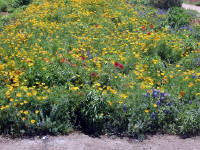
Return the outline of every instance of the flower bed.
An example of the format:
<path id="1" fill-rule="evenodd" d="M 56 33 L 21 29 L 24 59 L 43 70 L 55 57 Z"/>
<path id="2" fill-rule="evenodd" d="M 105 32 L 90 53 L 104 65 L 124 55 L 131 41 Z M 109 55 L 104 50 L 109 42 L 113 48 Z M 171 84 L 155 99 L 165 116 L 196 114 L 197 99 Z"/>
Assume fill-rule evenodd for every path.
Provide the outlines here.
<path id="1" fill-rule="evenodd" d="M 166 15 L 155 9 L 143 6 L 133 7 L 122 0 L 83 0 L 42 0 L 33 2 L 23 13 L 19 13 L 16 17 L 0 34 L 0 132 L 15 135 L 29 135 L 50 133 L 55 134 L 60 133 L 64 134 L 75 128 L 80 128 L 87 133 L 98 134 L 107 133 L 134 136 L 139 136 L 147 132 L 161 132 L 177 134 L 199 133 L 200 113 L 199 105 L 200 99 L 200 70 L 199 41 L 189 36 L 189 31 L 185 29 L 175 32 L 169 32 L 167 27 L 159 28 L 157 22 Z"/>

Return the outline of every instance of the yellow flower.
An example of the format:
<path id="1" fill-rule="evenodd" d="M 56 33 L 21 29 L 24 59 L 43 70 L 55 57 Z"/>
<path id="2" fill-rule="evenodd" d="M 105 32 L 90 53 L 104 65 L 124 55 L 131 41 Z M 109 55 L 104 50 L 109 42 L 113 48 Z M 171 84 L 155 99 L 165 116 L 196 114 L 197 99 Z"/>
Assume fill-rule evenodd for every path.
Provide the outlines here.
<path id="1" fill-rule="evenodd" d="M 190 82 L 188 86 L 189 87 L 195 86 L 194 85 L 194 83 L 192 82 Z"/>
<path id="2" fill-rule="evenodd" d="M 117 91 L 113 89 L 109 90 L 113 93 L 111 94 L 117 94 Z"/>
<path id="3" fill-rule="evenodd" d="M 181 65 L 176 65 L 176 68 L 179 68 L 180 66 Z"/>
<path id="4" fill-rule="evenodd" d="M 149 113 L 149 110 L 147 109 L 144 111 L 147 113 Z"/>
<path id="5" fill-rule="evenodd" d="M 122 104 L 124 102 L 121 100 L 120 99 L 119 104 Z"/>
<path id="6" fill-rule="evenodd" d="M 27 119 L 24 117 L 22 117 L 22 120 L 25 121 Z"/>
<path id="7" fill-rule="evenodd" d="M 24 111 L 24 114 L 27 115 L 28 113 L 28 111 Z"/>
<path id="8" fill-rule="evenodd" d="M 34 120 L 29 121 L 33 124 L 37 121 Z"/>
<path id="9" fill-rule="evenodd" d="M 35 110 L 35 113 L 38 114 L 39 112 L 39 110 Z"/>
<path id="10" fill-rule="evenodd" d="M 156 108 L 157 106 L 157 104 L 153 104 L 153 107 Z"/>
<path id="11" fill-rule="evenodd" d="M 104 114 L 102 113 L 100 113 L 101 118 Z"/>
<path id="12" fill-rule="evenodd" d="M 126 99 L 128 96 L 125 94 L 121 94 L 120 97 Z"/>
<path id="13" fill-rule="evenodd" d="M 72 87 L 71 90 L 75 91 L 79 90 L 79 87 Z"/>
<path id="14" fill-rule="evenodd" d="M 156 64 L 157 64 L 158 60 L 153 59 L 153 63 Z"/>
<path id="15" fill-rule="evenodd" d="M 108 102 L 111 107 L 113 103 L 112 101 L 111 101 Z"/>
<path id="16" fill-rule="evenodd" d="M 103 94 L 106 94 L 107 92 L 107 90 L 103 90 Z"/>
<path id="17" fill-rule="evenodd" d="M 35 90 L 33 90 L 32 93 L 35 97 L 37 95 L 37 91 Z"/>
<path id="18" fill-rule="evenodd" d="M 173 75 L 169 75 L 169 76 L 172 80 L 173 76 Z"/>
<path id="19" fill-rule="evenodd" d="M 27 96 L 31 96 L 32 95 L 29 91 L 27 94 Z"/>
<path id="20" fill-rule="evenodd" d="M 21 97 L 21 93 L 17 93 L 17 97 Z"/>

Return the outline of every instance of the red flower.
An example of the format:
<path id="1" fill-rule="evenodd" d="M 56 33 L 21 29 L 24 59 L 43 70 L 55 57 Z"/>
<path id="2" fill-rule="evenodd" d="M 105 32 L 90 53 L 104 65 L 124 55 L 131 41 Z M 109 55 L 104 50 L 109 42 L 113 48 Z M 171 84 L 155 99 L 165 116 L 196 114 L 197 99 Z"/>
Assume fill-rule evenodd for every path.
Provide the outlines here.
<path id="1" fill-rule="evenodd" d="M 115 67 L 119 67 L 120 64 L 117 62 L 115 62 Z"/>
<path id="2" fill-rule="evenodd" d="M 98 25 L 95 25 L 96 28 L 98 28 Z"/>
<path id="3" fill-rule="evenodd" d="M 150 27 L 152 29 L 155 27 L 151 24 Z"/>
<path id="4" fill-rule="evenodd" d="M 149 30 L 147 34 L 150 35 L 151 33 Z"/>
<path id="5" fill-rule="evenodd" d="M 120 69 L 123 69 L 125 67 L 121 64 L 119 65 Z"/>
<path id="6" fill-rule="evenodd" d="M 76 67 L 76 64 L 72 64 L 73 67 Z"/>
<path id="7" fill-rule="evenodd" d="M 64 63 L 65 61 L 64 57 L 63 59 L 60 60 L 61 63 Z"/>
<path id="8" fill-rule="evenodd" d="M 141 28 L 145 30 L 147 28 L 145 26 L 141 26 L 143 27 Z"/>
<path id="9" fill-rule="evenodd" d="M 95 77 L 97 75 L 93 72 L 92 71 L 91 76 Z"/>
<path id="10" fill-rule="evenodd" d="M 86 59 L 85 56 L 83 56 L 80 58 L 84 61 Z"/>

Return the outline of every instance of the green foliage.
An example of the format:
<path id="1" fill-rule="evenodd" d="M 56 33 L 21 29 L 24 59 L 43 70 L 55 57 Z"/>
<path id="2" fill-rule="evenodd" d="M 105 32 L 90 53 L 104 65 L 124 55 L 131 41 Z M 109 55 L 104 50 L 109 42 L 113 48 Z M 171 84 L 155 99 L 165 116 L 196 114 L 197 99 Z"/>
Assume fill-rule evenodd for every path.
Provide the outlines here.
<path id="1" fill-rule="evenodd" d="M 0 12 L 6 12 L 7 10 L 8 5 L 7 1 L 3 0 L 1 0 L 0 3 Z"/>
<path id="2" fill-rule="evenodd" d="M 11 6 L 15 8 L 25 5 L 27 5 L 31 3 L 33 1 L 31 0 L 11 0 L 10 3 Z"/>
<path id="3" fill-rule="evenodd" d="M 199 6 L 200 6 L 200 2 L 198 2 L 194 5 Z"/>
<path id="4" fill-rule="evenodd" d="M 136 5 L 137 4 L 148 5 L 149 4 L 149 0 L 127 0 L 128 3 Z"/>
<path id="5" fill-rule="evenodd" d="M 0 129 L 0 133 L 6 134 L 9 133 L 13 136 L 22 135 L 35 135 L 36 133 L 45 134 L 59 134 L 57 133 L 65 134 L 69 132 L 72 128 L 72 126 L 70 121 L 69 108 L 69 100 L 64 95 L 60 95 L 65 91 L 57 88 L 50 94 L 50 98 L 46 101 L 39 101 L 35 99 L 32 99 L 31 103 L 27 104 L 26 106 L 22 105 L 20 110 L 18 110 L 14 107 L 9 108 L 9 113 L 6 112 L 8 111 L 2 111 L 0 112 L 1 122 Z M 37 123 L 31 124 L 31 118 L 34 117 Z M 23 122 L 18 119 L 22 117 L 26 118 Z M 18 112 L 16 111 L 20 111 L 20 113 Z M 13 115 L 16 114 L 18 115 Z M 5 119 L 8 118 L 10 119 Z"/>
<path id="6" fill-rule="evenodd" d="M 188 13 L 187 12 L 184 8 L 174 7 L 172 8 L 170 8 L 167 15 L 166 22 L 170 27 L 178 29 L 179 28 L 182 26 L 186 26 L 189 25 L 191 17 L 192 16 Z"/>
<path id="7" fill-rule="evenodd" d="M 182 4 L 182 0 L 150 0 L 150 3 L 154 6 L 159 8 L 166 9 L 173 7 L 181 7 Z"/>
<path id="8" fill-rule="evenodd" d="M 171 64 L 175 63 L 181 59 L 181 53 L 180 51 L 176 51 L 166 44 L 166 41 L 162 40 L 161 40 L 156 47 L 150 47 L 150 49 L 149 49 L 147 54 L 152 56 L 156 56 L 156 55 L 160 57 L 161 60 L 165 63 L 171 63 Z"/>

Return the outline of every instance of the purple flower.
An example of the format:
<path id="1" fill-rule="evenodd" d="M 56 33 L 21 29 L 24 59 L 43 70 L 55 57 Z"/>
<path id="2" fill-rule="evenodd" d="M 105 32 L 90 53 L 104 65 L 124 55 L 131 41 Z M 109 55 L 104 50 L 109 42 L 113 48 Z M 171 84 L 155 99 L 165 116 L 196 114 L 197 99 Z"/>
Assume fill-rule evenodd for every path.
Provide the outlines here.
<path id="1" fill-rule="evenodd" d="M 162 15 L 166 12 L 164 10 L 160 10 L 158 13 L 158 15 Z"/>
<path id="2" fill-rule="evenodd" d="M 161 102 L 165 100 L 165 97 L 161 96 L 160 99 Z"/>
<path id="3" fill-rule="evenodd" d="M 154 112 L 152 112 L 151 115 L 150 115 L 153 120 L 156 120 L 156 116 Z"/>
<path id="4" fill-rule="evenodd" d="M 149 97 L 149 93 L 146 92 L 144 95 L 147 99 Z"/>
<path id="5" fill-rule="evenodd" d="M 187 102 L 190 104 L 192 104 L 192 101 L 190 100 Z"/>
<path id="6" fill-rule="evenodd" d="M 87 55 L 89 58 L 90 53 L 88 49 L 87 51 Z"/>
<path id="7" fill-rule="evenodd" d="M 126 104 L 123 105 L 123 110 L 126 111 L 127 107 L 126 109 Z"/>
<path id="8" fill-rule="evenodd" d="M 161 105 L 161 101 L 160 100 L 155 103 L 159 106 Z"/>
<path id="9" fill-rule="evenodd" d="M 172 106 L 170 105 L 173 103 L 169 102 L 165 104 L 168 106 Z"/>
<path id="10" fill-rule="evenodd" d="M 155 98 L 158 96 L 157 92 L 154 92 L 153 95 L 154 99 Z"/>
<path id="11" fill-rule="evenodd" d="M 193 73 L 192 76 L 193 80 L 195 77 L 195 73 Z"/>
<path id="12" fill-rule="evenodd" d="M 90 53 L 89 58 L 92 59 L 93 59 L 93 57 Z"/>
<path id="13" fill-rule="evenodd" d="M 162 92 L 160 94 L 161 96 L 165 96 L 163 95 L 166 93 Z"/>
<path id="14" fill-rule="evenodd" d="M 167 110 L 169 111 L 166 113 L 171 114 L 171 110 Z"/>
<path id="15" fill-rule="evenodd" d="M 167 113 L 167 110 L 164 109 L 163 112 L 166 113 Z"/>
<path id="16" fill-rule="evenodd" d="M 164 97 L 167 97 L 169 95 L 166 93 L 164 93 Z"/>

